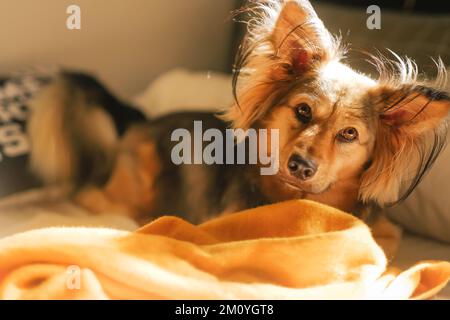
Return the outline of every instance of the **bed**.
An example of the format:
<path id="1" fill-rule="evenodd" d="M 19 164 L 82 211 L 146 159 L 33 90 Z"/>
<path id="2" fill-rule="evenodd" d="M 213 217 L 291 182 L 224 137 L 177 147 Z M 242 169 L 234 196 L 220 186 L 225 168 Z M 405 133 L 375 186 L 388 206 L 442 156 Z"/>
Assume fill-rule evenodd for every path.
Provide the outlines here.
<path id="1" fill-rule="evenodd" d="M 138 225 L 132 220 L 120 215 L 93 215 L 76 205 L 68 199 L 68 188 L 62 187 L 48 187 L 46 188 L 36 188 L 9 196 L 0 200 L 0 238 L 8 236 L 29 230 L 57 226 L 76 226 L 105 227 L 115 229 L 132 231 L 137 229 Z M 168 112 L 180 110 L 216 110 L 231 102 L 232 98 L 229 92 L 229 76 L 220 73 L 202 72 L 194 72 L 184 69 L 174 69 L 162 75 L 150 84 L 147 89 L 135 97 L 136 104 L 151 118 Z M 406 230 L 398 254 L 391 265 L 404 269 L 422 260 L 450 260 L 450 244 L 424 237 Z M 439 294 L 438 299 L 450 299 L 450 285 Z M 180 87 L 180 83 L 186 84 L 183 90 L 175 90 Z M 217 108 L 211 108 L 212 104 Z M 177 91 L 177 95 L 172 94 Z"/>

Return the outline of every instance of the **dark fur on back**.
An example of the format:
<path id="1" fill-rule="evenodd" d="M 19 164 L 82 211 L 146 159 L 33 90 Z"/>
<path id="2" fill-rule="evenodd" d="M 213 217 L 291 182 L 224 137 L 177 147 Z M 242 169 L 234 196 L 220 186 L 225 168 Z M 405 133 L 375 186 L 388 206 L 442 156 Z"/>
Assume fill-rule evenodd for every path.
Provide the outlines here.
<path id="1" fill-rule="evenodd" d="M 218 129 L 225 135 L 228 125 L 212 113 L 204 112 L 180 112 L 154 119 L 140 129 L 149 131 L 149 140 L 156 144 L 159 156 L 158 161 L 163 165 L 156 181 L 158 186 L 157 207 L 152 215 L 157 215 L 164 213 L 180 215 L 194 222 L 198 222 L 214 215 L 240 209 L 253 207 L 267 203 L 258 190 L 258 186 L 251 184 L 252 169 L 249 165 L 191 164 L 174 165 L 171 156 L 171 152 L 176 143 L 171 141 L 171 135 L 174 130 L 182 128 L 188 130 L 194 137 L 194 121 L 202 121 L 203 131 L 211 128 Z M 226 158 L 226 147 L 222 156 Z"/>
<path id="2" fill-rule="evenodd" d="M 141 122 L 145 120 L 144 114 L 135 107 L 126 102 L 120 100 L 114 95 L 94 77 L 85 73 L 64 71 L 62 76 L 68 84 L 72 87 L 74 91 L 78 90 L 85 93 L 85 103 L 91 105 L 95 105 L 103 107 L 106 112 L 112 117 L 116 128 L 119 135 L 122 136 L 130 125 L 137 122 Z"/>
<path id="3" fill-rule="evenodd" d="M 108 177 L 113 161 L 117 141 L 125 132 L 131 124 L 144 121 L 145 117 L 139 110 L 115 97 L 108 89 L 92 76 L 82 73 L 62 71 L 60 75 L 37 95 L 31 102 L 31 114 L 28 130 L 32 150 L 30 164 L 32 170 L 46 183 L 59 183 L 66 182 L 82 184 L 89 180 L 105 181 Z"/>
<path id="4" fill-rule="evenodd" d="M 171 142 L 171 133 L 177 129 L 186 129 L 194 136 L 194 121 L 202 121 L 203 132 L 211 128 L 219 129 L 224 135 L 229 125 L 209 112 L 188 112 L 176 113 L 152 119 L 145 119 L 144 115 L 132 106 L 119 100 L 106 89 L 100 82 L 91 76 L 79 73 L 63 72 L 59 78 L 49 85 L 35 102 L 33 120 L 42 124 L 41 117 L 45 120 L 51 110 L 56 116 L 49 119 L 50 124 L 44 132 L 37 124 L 30 133 L 35 150 L 31 157 L 38 164 L 33 166 L 38 176 L 51 183 L 67 182 L 68 179 L 75 184 L 77 190 L 81 190 L 87 186 L 103 189 L 108 188 L 116 170 L 126 170 L 138 184 L 142 174 L 137 154 L 140 146 L 155 145 L 156 154 L 152 160 L 160 169 L 156 172 L 152 172 L 153 185 L 157 185 L 156 190 L 141 190 L 142 193 L 154 193 L 151 206 L 143 206 L 138 209 L 140 219 L 147 220 L 163 214 L 175 214 L 193 222 L 199 222 L 213 215 L 256 206 L 267 203 L 252 179 L 254 167 L 243 165 L 174 164 L 171 158 L 171 150 L 177 142 Z M 123 155 L 133 158 L 126 168 L 120 167 L 117 163 Z M 40 141 L 51 143 L 57 152 L 50 154 Z M 50 160 L 51 166 L 46 168 L 48 161 L 38 162 L 45 157 Z M 123 180 L 123 188 L 132 188 L 127 181 Z M 39 138 L 39 134 L 47 134 L 41 139 L 33 139 L 33 136 Z M 227 150 L 224 145 L 223 155 L 225 160 Z M 203 149 L 208 143 L 203 143 Z"/>

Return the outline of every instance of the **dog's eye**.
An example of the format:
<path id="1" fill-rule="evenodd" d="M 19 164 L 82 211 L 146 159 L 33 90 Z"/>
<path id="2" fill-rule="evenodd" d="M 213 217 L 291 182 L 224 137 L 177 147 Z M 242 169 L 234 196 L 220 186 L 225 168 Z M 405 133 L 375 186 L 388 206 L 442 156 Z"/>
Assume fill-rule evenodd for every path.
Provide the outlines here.
<path id="1" fill-rule="evenodd" d="M 305 124 L 310 122 L 312 119 L 312 112 L 311 108 L 308 104 L 304 103 L 302 103 L 298 105 L 295 110 L 297 119 Z"/>
<path id="2" fill-rule="evenodd" d="M 342 142 L 347 142 L 347 143 L 355 141 L 358 137 L 358 130 L 352 127 L 348 127 L 340 131 L 337 136 L 338 140 Z"/>

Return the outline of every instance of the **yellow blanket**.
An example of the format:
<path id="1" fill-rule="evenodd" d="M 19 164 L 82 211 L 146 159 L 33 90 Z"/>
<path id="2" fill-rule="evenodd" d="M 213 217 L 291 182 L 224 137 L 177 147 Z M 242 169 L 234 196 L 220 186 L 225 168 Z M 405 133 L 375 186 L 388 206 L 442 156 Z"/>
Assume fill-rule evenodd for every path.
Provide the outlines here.
<path id="1" fill-rule="evenodd" d="M 89 228 L 51 228 L 22 233 L 0 240 L 0 297 L 4 299 L 256 299 L 382 299 L 430 298 L 446 285 L 450 277 L 450 262 L 422 262 L 403 272 L 387 269 L 385 255 L 375 242 L 367 226 L 352 216 L 326 206 L 307 201 L 291 201 L 221 217 L 196 227 L 175 217 L 162 217 L 134 233 L 109 229 Z"/>

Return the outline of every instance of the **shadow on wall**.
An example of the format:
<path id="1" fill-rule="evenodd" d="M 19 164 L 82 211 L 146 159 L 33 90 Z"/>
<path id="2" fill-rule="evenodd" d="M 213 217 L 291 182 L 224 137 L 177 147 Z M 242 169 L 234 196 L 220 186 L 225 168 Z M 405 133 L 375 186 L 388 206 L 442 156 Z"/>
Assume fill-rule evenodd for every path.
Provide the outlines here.
<path id="1" fill-rule="evenodd" d="M 429 0 L 425 1 L 421 0 L 408 1 L 400 0 L 369 1 L 364 0 L 356 1 L 359 5 L 350 6 L 350 1 L 322 0 L 312 2 L 322 20 L 330 31 L 335 34 L 341 34 L 344 43 L 349 43 L 351 49 L 348 55 L 352 60 L 352 65 L 365 72 L 374 74 L 374 68 L 364 61 L 367 57 L 360 52 L 367 51 L 375 54 L 377 49 L 389 57 L 388 48 L 400 55 L 412 58 L 417 62 L 419 69 L 433 76 L 437 69 L 431 58 L 441 57 L 446 65 L 450 65 L 450 13 L 449 4 L 444 1 Z M 367 25 L 367 20 L 370 14 L 366 12 L 368 5 L 378 4 L 381 10 L 380 29 L 368 30 Z"/>

